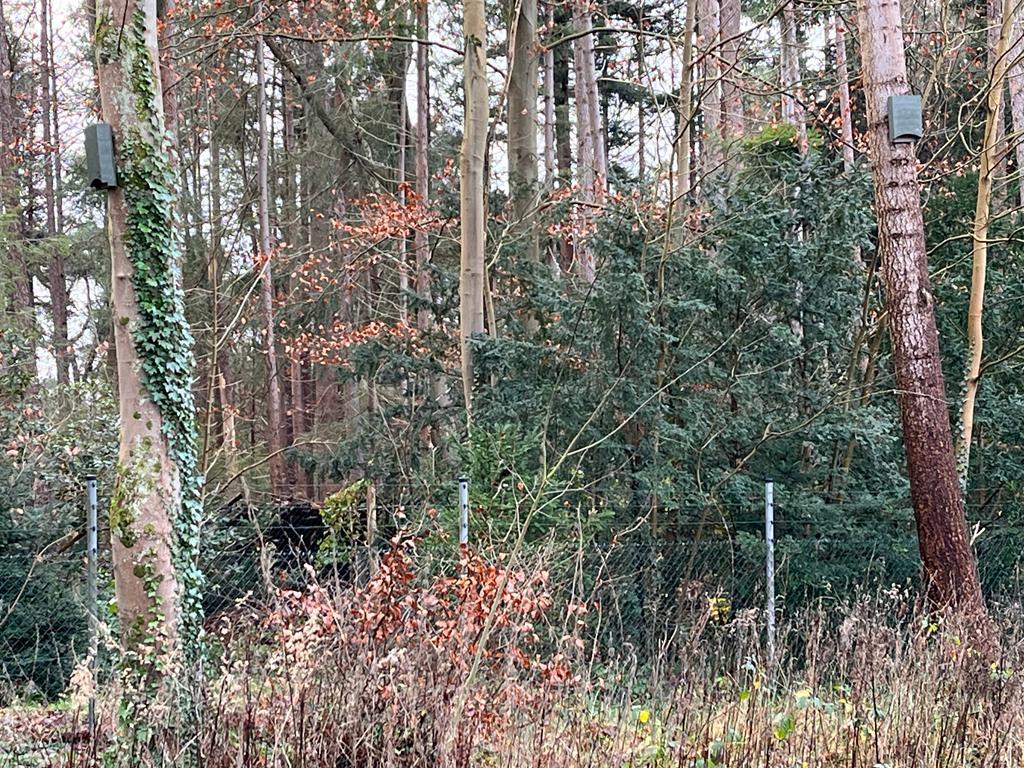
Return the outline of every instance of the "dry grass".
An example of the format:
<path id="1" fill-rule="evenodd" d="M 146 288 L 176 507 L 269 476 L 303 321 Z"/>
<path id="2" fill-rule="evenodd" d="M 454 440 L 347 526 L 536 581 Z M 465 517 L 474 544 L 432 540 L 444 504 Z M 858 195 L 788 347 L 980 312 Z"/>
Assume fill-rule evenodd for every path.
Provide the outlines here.
<path id="1" fill-rule="evenodd" d="M 398 551 L 366 587 L 336 591 L 320 589 L 279 594 L 275 605 L 225 616 L 216 633 L 225 640 L 220 665 L 207 677 L 202 744 L 205 766 L 401 767 L 482 766 L 517 768 L 676 766 L 691 768 L 825 766 L 1024 766 L 1024 701 L 1016 673 L 1023 655 L 1015 635 L 1006 628 L 1002 659 L 987 662 L 961 639 L 972 634 L 954 623 L 920 619 L 904 595 L 884 595 L 837 611 L 813 610 L 785 623 L 778 664 L 769 669 L 751 616 L 720 626 L 698 617 L 685 637 L 670 638 L 653 666 L 586 642 L 597 618 L 594 607 L 553 599 L 543 569 L 507 570 L 467 557 L 456 574 L 421 583 Z M 72 765 L 67 751 L 51 764 Z"/>

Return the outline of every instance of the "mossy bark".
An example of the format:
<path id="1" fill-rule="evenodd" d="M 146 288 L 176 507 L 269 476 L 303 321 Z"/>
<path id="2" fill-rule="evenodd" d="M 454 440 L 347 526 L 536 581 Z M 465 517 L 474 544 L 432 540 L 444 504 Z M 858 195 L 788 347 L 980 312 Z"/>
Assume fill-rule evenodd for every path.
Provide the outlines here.
<path id="1" fill-rule="evenodd" d="M 119 187 L 109 192 L 107 209 L 111 257 L 111 292 L 120 412 L 119 471 L 110 512 L 116 604 L 123 645 L 124 697 L 122 704 L 122 738 L 134 737 L 118 750 L 129 762 L 180 763 L 196 723 L 187 694 L 198 654 L 201 621 L 200 578 L 196 565 L 200 514 L 196 457 L 192 338 L 184 315 L 175 214 L 174 176 L 162 107 L 155 0 L 101 0 L 97 9 L 95 44 L 103 119 L 113 126 Z"/>

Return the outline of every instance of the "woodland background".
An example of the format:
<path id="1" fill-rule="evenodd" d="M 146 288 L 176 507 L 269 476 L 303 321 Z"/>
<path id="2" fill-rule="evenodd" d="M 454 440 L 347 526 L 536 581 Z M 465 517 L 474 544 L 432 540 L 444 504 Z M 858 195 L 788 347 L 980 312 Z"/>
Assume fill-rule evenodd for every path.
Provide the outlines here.
<path id="1" fill-rule="evenodd" d="M 855 10 L 841 3 L 717 0 L 486 5 L 484 177 L 477 215 L 486 223 L 466 355 L 460 347 L 461 226 L 459 157 L 464 128 L 463 6 L 445 2 L 165 2 L 160 5 L 164 109 L 174 146 L 181 284 L 194 345 L 205 563 L 214 574 L 224 556 L 275 526 L 312 527 L 349 548 L 367 539 L 365 495 L 371 487 L 378 513 L 371 539 L 387 540 L 399 530 L 456 530 L 455 477 L 471 478 L 474 543 L 593 546 L 629 538 L 647 560 L 680 551 L 727 552 L 737 573 L 758 569 L 762 478 L 773 477 L 780 501 L 778 537 L 789 561 L 792 600 L 843 600 L 865 585 L 917 584 L 916 545 L 878 263 Z M 104 194 L 87 189 L 81 134 L 99 112 L 91 38 L 95 9 L 47 0 L 3 0 L 0 4 L 0 293 L 0 483 L 0 645 L 20 672 L 39 654 L 39 622 L 70 608 L 83 520 L 81 477 L 98 474 L 102 508 L 117 483 L 118 410 Z M 912 91 L 923 95 L 926 135 L 915 145 L 951 420 L 958 426 L 970 348 L 966 333 L 980 164 L 986 148 L 996 147 L 984 322 L 987 336 L 964 494 L 968 523 L 990 595 L 1015 586 L 1022 535 L 1024 252 L 1020 235 L 1024 143 L 1024 50 L 1016 3 L 905 2 L 905 51 Z M 27 675 L 51 694 L 61 688 L 70 663 Z M 1002 90 L 994 143 L 984 139 L 990 93 Z M 537 42 L 516 54 L 515 36 L 533 24 Z M 319 507 L 339 491 L 345 503 L 325 517 Z M 33 570 L 57 551 L 65 566 Z M 81 627 L 53 635 L 66 649 Z M 247 577 L 237 574 L 227 594 L 245 590 Z"/>

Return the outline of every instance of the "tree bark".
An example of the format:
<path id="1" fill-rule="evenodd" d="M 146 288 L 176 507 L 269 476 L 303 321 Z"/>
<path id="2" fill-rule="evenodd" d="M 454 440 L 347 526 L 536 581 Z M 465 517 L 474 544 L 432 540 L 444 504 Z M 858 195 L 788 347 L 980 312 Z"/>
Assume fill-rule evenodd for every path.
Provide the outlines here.
<path id="1" fill-rule="evenodd" d="M 464 4 L 464 118 L 462 146 L 460 156 L 461 266 L 460 283 L 460 312 L 461 368 L 467 421 L 471 419 L 472 409 L 474 366 L 471 342 L 473 336 L 484 333 L 484 254 L 486 233 L 484 214 L 485 179 L 484 172 L 488 126 L 488 92 L 486 66 L 486 16 L 484 0 L 467 0 Z"/>
<path id="2" fill-rule="evenodd" d="M 986 99 L 986 120 L 979 162 L 976 208 L 972 231 L 972 274 L 967 324 L 968 358 L 965 392 L 962 408 L 961 427 L 956 456 L 961 488 L 966 491 L 973 434 L 975 408 L 980 380 L 984 339 L 982 318 L 985 294 L 991 198 L 1003 140 L 1000 129 L 1003 103 L 1002 97 L 1007 69 L 1007 52 L 1013 21 L 1012 0 L 1002 0 L 1000 31 L 991 56 L 992 68 L 989 74 L 989 86 Z"/>
<path id="3" fill-rule="evenodd" d="M 741 9 L 739 0 L 721 0 L 720 7 L 723 76 L 722 89 L 722 127 L 723 139 L 727 149 L 744 137 L 744 115 L 742 98 L 741 75 L 739 68 L 739 57 L 741 25 Z"/>
<path id="4" fill-rule="evenodd" d="M 269 186 L 268 181 L 269 147 L 268 115 L 263 37 L 259 34 L 256 38 L 257 102 L 259 143 L 257 156 L 258 195 L 259 259 L 261 272 L 260 309 L 263 328 L 267 392 L 267 442 L 271 495 L 281 497 L 286 491 L 286 476 L 283 452 L 284 444 L 283 430 L 282 395 L 276 345 L 274 309 L 274 285 L 272 269 L 272 253 L 269 211 Z"/>
<path id="5" fill-rule="evenodd" d="M 591 217 L 595 208 L 603 204 L 606 176 L 604 161 L 603 137 L 596 84 L 596 70 L 590 9 L 586 0 L 575 0 L 573 21 L 575 30 L 578 36 L 574 44 L 574 95 L 577 123 L 577 168 L 581 217 L 585 221 Z M 596 275 L 593 251 L 584 237 L 576 237 L 574 242 L 576 271 L 579 277 L 589 284 L 595 281 Z"/>
<path id="6" fill-rule="evenodd" d="M 538 94 L 537 27 L 537 0 L 510 0 L 511 11 L 514 15 L 509 54 L 510 66 L 508 97 L 508 134 L 509 180 L 513 213 L 525 241 L 524 258 L 531 262 L 538 262 L 540 257 L 539 236 L 534 221 L 538 190 L 537 106 Z"/>
<path id="7" fill-rule="evenodd" d="M 846 35 L 845 22 L 841 19 L 835 19 L 833 23 L 835 38 L 835 61 L 837 78 L 840 115 L 840 137 L 842 144 L 842 156 L 845 171 L 851 170 L 854 164 L 854 151 L 851 102 L 847 56 Z"/>
<path id="8" fill-rule="evenodd" d="M 789 0 L 782 7 L 782 37 L 780 51 L 782 90 L 782 121 L 794 127 L 796 132 L 798 147 L 801 152 L 806 151 L 807 145 L 806 125 L 803 104 L 798 27 L 795 5 L 793 0 Z"/>
<path id="9" fill-rule="evenodd" d="M 1010 109 L 1014 139 L 1014 152 L 1020 205 L 1024 208 L 1024 27 L 1021 16 L 1022 9 L 1019 4 L 1014 7 L 1013 18 L 1012 44 L 1007 58 L 1009 66 L 1007 76 L 1010 100 Z"/>
<path id="10" fill-rule="evenodd" d="M 720 170 L 723 161 L 722 148 L 721 114 L 722 110 L 721 85 L 721 69 L 719 65 L 720 25 L 720 9 L 719 0 L 694 0 L 696 5 L 699 51 L 704 70 L 701 82 L 699 100 L 703 126 L 703 133 L 701 147 L 701 175 L 703 179 L 708 179 Z"/>
<path id="11" fill-rule="evenodd" d="M 977 569 L 969 541 L 955 463 L 934 311 L 934 300 L 928 274 L 923 222 L 914 143 L 889 144 L 887 118 L 887 97 L 908 92 L 899 0 L 858 0 L 870 151 L 873 168 L 875 205 L 878 222 L 878 248 L 887 307 L 895 373 L 913 505 L 928 596 L 933 606 L 983 615 L 985 611 Z"/>
<path id="12" fill-rule="evenodd" d="M 418 42 L 416 48 L 417 94 L 417 110 L 415 144 L 415 188 L 419 206 L 425 211 L 430 201 L 429 178 L 429 134 L 430 112 L 429 77 L 429 46 L 424 42 Z M 419 225 L 414 233 L 413 245 L 416 264 L 416 293 L 422 305 L 417 312 L 417 329 L 421 332 L 430 331 L 434 315 L 429 308 L 432 303 L 432 281 L 430 267 L 430 253 L 428 235 L 424 227 Z M 419 0 L 416 6 L 418 39 L 425 42 L 429 36 L 429 24 L 427 0 Z"/>
<path id="13" fill-rule="evenodd" d="M 5 309 L 13 318 L 13 323 L 23 335 L 22 343 L 28 342 L 32 348 L 25 360 L 28 376 L 35 378 L 35 330 L 32 281 L 27 263 L 21 226 L 21 197 L 19 187 L 19 158 L 15 150 L 26 124 L 18 113 L 12 78 L 18 65 L 14 59 L 3 2 L 0 0 L 0 201 L 3 217 L 6 222 L 5 231 L 0 235 L 10 260 L 13 283 Z"/>
<path id="14" fill-rule="evenodd" d="M 44 188 L 46 215 L 46 232 L 48 240 L 49 254 L 47 275 L 50 298 L 50 311 L 53 331 L 51 340 L 55 362 L 57 384 L 66 384 L 70 382 L 68 326 L 68 307 L 69 303 L 62 246 L 55 241 L 58 234 L 57 206 L 55 183 L 55 168 L 59 161 L 56 140 L 52 132 L 53 114 L 56 110 L 55 95 L 51 91 L 53 62 L 50 35 L 50 0 L 40 0 L 40 57 L 41 69 L 39 81 L 41 93 Z"/>
<path id="15" fill-rule="evenodd" d="M 196 563 L 201 515 L 192 380 L 194 367 L 190 331 L 185 319 L 174 196 L 176 180 L 163 119 L 155 0 L 103 0 L 98 4 L 95 47 L 102 116 L 113 127 L 119 187 L 108 191 L 107 208 L 111 258 L 111 300 L 119 401 L 119 457 L 109 516 L 116 601 L 122 640 L 132 653 L 125 657 L 123 706 L 128 707 L 133 724 L 146 717 L 153 736 L 143 747 L 153 755 L 139 755 L 141 763 L 161 764 L 171 754 L 187 764 L 198 764 L 195 710 L 191 707 L 202 618 L 201 580 Z"/>

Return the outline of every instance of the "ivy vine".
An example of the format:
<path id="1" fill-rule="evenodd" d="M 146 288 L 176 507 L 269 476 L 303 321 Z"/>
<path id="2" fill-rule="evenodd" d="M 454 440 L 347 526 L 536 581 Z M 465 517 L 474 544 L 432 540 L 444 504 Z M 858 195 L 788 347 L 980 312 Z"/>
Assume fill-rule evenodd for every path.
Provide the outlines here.
<path id="1" fill-rule="evenodd" d="M 130 24 L 126 26 L 119 41 L 124 81 L 119 175 L 126 206 L 126 245 L 139 317 L 131 329 L 146 391 L 160 413 L 169 456 L 178 468 L 182 502 L 171 522 L 174 535 L 172 554 L 180 591 L 179 632 L 187 659 L 199 653 L 202 619 L 202 577 L 197 560 L 201 520 L 200 477 L 198 467 L 194 395 L 190 384 L 194 367 L 193 338 L 185 316 L 180 263 L 180 246 L 175 226 L 175 173 L 170 157 L 170 138 L 164 126 L 153 75 L 156 65 L 146 41 L 146 13 L 137 5 Z"/>

